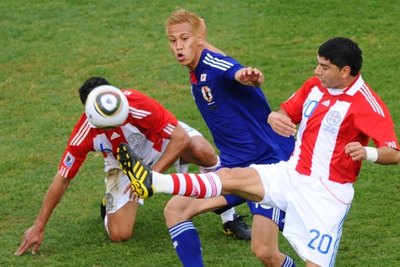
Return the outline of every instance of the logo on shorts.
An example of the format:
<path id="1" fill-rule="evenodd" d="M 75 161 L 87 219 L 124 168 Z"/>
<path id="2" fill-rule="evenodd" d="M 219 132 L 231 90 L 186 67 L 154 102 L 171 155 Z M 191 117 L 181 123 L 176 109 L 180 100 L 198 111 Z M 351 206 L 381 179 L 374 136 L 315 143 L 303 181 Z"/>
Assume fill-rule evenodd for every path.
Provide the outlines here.
<path id="1" fill-rule="evenodd" d="M 71 154 L 68 152 L 64 159 L 63 163 L 68 169 L 72 169 L 71 168 L 75 160 L 75 157 Z"/>
<path id="2" fill-rule="evenodd" d="M 106 199 L 106 211 L 107 213 L 112 210 L 114 209 L 114 199 L 111 193 L 106 193 L 105 197 Z"/>

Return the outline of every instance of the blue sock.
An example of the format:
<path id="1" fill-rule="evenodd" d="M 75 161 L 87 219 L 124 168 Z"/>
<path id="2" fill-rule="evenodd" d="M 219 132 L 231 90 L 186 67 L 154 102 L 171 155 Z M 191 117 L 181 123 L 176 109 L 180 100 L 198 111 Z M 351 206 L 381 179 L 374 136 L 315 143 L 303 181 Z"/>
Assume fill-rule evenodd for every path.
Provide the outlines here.
<path id="1" fill-rule="evenodd" d="M 185 221 L 174 226 L 169 229 L 169 234 L 170 234 L 175 251 L 179 258 L 183 266 L 188 267 L 203 267 L 202 255 L 200 238 L 196 229 L 191 221 Z"/>
<path id="2" fill-rule="evenodd" d="M 295 267 L 295 264 L 292 258 L 291 258 L 287 255 L 286 254 L 285 260 L 282 265 L 282 267 Z"/>

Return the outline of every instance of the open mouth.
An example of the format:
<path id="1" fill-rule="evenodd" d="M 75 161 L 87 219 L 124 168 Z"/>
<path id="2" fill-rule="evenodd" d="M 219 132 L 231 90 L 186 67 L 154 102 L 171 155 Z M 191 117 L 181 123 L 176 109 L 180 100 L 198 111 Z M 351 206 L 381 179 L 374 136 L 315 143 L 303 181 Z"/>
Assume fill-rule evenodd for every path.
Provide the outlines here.
<path id="1" fill-rule="evenodd" d="M 183 61 L 185 58 L 184 54 L 180 53 L 178 53 L 177 52 L 176 57 L 178 60 L 179 61 Z"/>

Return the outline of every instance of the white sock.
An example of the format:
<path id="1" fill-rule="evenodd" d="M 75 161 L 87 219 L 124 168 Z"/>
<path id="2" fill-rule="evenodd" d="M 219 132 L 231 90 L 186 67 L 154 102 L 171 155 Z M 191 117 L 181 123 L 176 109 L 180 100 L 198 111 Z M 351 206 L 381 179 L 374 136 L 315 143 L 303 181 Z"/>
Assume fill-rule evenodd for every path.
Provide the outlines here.
<path id="1" fill-rule="evenodd" d="M 234 215 L 236 212 L 234 207 L 232 207 L 232 208 L 220 214 L 220 216 L 223 224 L 224 223 L 229 221 L 233 221 L 234 219 Z"/>
<path id="2" fill-rule="evenodd" d="M 173 192 L 173 188 L 174 184 L 171 175 L 158 173 L 159 172 L 153 172 L 153 184 L 155 192 L 158 192 L 170 194 Z"/>
<path id="3" fill-rule="evenodd" d="M 156 193 L 163 193 L 186 196 L 192 197 L 207 198 L 213 197 L 221 195 L 222 187 L 222 183 L 220 179 L 217 174 L 213 172 L 201 174 L 197 174 L 191 173 L 164 174 L 153 172 L 153 186 Z"/>
<path id="4" fill-rule="evenodd" d="M 206 173 L 215 171 L 217 168 L 221 166 L 221 164 L 219 156 L 217 156 L 217 163 L 213 166 L 207 167 L 199 166 L 200 173 Z"/>

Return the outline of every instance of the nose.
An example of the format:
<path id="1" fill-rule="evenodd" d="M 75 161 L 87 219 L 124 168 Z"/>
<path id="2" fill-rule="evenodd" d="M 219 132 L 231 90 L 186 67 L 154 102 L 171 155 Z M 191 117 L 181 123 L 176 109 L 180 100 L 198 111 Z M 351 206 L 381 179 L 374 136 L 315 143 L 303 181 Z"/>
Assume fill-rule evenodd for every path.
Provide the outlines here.
<path id="1" fill-rule="evenodd" d="M 182 41 L 178 39 L 177 41 L 176 39 L 176 48 L 178 49 L 182 49 L 183 43 Z"/>
<path id="2" fill-rule="evenodd" d="M 315 69 L 314 70 L 314 74 L 317 76 L 321 75 L 321 69 L 320 65 L 317 65 Z"/>

